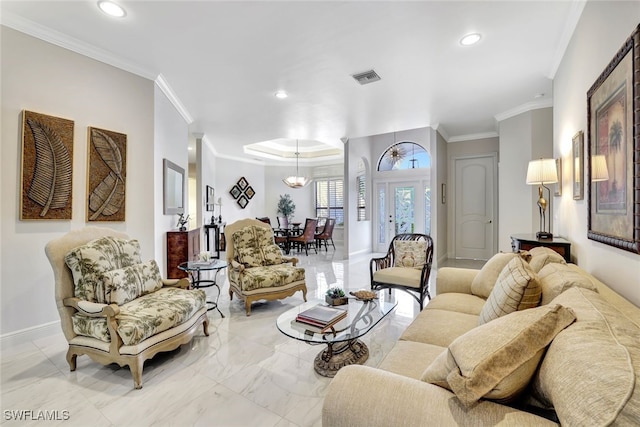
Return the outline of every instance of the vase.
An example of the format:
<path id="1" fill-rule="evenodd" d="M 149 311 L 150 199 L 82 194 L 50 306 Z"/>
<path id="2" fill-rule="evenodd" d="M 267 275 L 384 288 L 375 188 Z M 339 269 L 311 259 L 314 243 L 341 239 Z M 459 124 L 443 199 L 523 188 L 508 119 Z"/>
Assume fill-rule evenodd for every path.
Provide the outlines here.
<path id="1" fill-rule="evenodd" d="M 331 306 L 335 306 L 344 305 L 348 303 L 348 299 L 346 296 L 333 298 L 329 296 L 325 296 L 325 300 L 327 304 Z"/>

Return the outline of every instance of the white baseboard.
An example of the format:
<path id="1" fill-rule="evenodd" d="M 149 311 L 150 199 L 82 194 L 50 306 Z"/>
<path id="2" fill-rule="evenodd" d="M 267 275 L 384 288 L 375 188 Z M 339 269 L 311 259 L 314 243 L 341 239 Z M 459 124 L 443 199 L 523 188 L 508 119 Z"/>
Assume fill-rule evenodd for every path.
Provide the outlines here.
<path id="1" fill-rule="evenodd" d="M 12 332 L 0 336 L 0 347 L 4 348 L 11 347 L 30 342 L 38 339 L 57 334 L 62 332 L 59 320 Z"/>

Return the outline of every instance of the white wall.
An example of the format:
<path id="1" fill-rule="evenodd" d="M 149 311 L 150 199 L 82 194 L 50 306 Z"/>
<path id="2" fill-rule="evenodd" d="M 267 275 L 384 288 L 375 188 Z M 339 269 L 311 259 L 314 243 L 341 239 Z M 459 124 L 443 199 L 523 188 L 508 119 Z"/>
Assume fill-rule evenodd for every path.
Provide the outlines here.
<path id="1" fill-rule="evenodd" d="M 1 227 L 0 279 L 1 319 L 0 334 L 4 337 L 15 332 L 59 321 L 54 298 L 53 272 L 43 251 L 47 242 L 71 230 L 86 226 L 86 206 L 87 126 L 94 126 L 127 134 L 127 158 L 126 221 L 117 223 L 92 222 L 91 225 L 107 226 L 127 233 L 140 240 L 143 258 L 152 258 L 154 254 L 154 224 L 152 220 L 157 209 L 153 169 L 147 160 L 153 157 L 154 131 L 154 86 L 153 82 L 34 38 L 3 26 L 1 32 L 2 92 L 1 96 L 2 114 L 0 170 L 2 203 L 0 210 Z M 73 201 L 71 221 L 20 221 L 18 215 L 20 191 L 21 113 L 23 109 L 74 120 L 73 185 Z"/>
<path id="2" fill-rule="evenodd" d="M 182 117 L 157 85 L 154 85 L 154 103 L 153 107 L 154 117 L 154 130 L 153 163 L 149 164 L 148 160 L 142 159 L 136 164 L 140 169 L 153 178 L 153 187 L 155 196 L 153 214 L 155 225 L 153 246 L 155 251 L 154 258 L 157 262 L 162 275 L 166 277 L 166 232 L 177 229 L 178 214 L 164 215 L 163 184 L 163 159 L 167 159 L 176 164 L 185 170 L 185 216 L 190 213 L 189 204 L 187 178 L 189 173 L 188 154 L 188 126 Z"/>
<path id="3" fill-rule="evenodd" d="M 588 210 L 586 192 L 584 200 L 576 201 L 572 198 L 570 155 L 571 140 L 577 131 L 582 130 L 585 134 L 585 144 L 588 144 L 587 135 L 587 92 L 640 21 L 640 8 L 637 2 L 605 2 L 589 1 L 584 8 L 582 15 L 554 79 L 554 148 L 556 157 L 563 157 L 565 183 L 562 196 L 554 208 L 555 214 L 558 218 L 557 231 L 568 238 L 572 243 L 572 252 L 577 264 L 597 277 L 634 303 L 640 306 L 640 255 L 625 251 L 587 239 L 587 214 Z"/>
<path id="4" fill-rule="evenodd" d="M 265 193 L 265 167 L 257 164 L 244 162 L 219 157 L 216 161 L 215 176 L 216 188 L 216 197 L 222 197 L 222 220 L 228 224 L 244 218 L 254 218 L 264 215 Z M 243 210 L 229 192 L 242 176 L 245 178 L 256 193 Z"/>
<path id="5" fill-rule="evenodd" d="M 273 225 L 277 227 L 277 207 L 280 195 L 289 194 L 296 207 L 293 217 L 294 221 L 304 223 L 306 218 L 315 218 L 315 187 L 313 181 L 305 187 L 297 189 L 293 189 L 287 186 L 282 180 L 294 171 L 291 166 L 266 166 L 264 169 L 265 192 L 264 205 L 260 213 L 255 215 L 256 217 L 267 216 L 271 219 Z M 312 168 L 300 166 L 299 168 L 300 174 L 310 177 L 312 176 Z"/>
<path id="6" fill-rule="evenodd" d="M 499 142 L 500 156 L 498 172 L 499 197 L 498 208 L 499 221 L 498 234 L 498 251 L 511 252 L 511 244 L 510 235 L 520 233 L 534 233 L 540 230 L 540 218 L 537 205 L 538 195 L 538 187 L 526 185 L 526 174 L 529 161 L 542 157 L 548 158 L 553 156 L 552 132 L 553 128 L 551 108 L 542 108 L 523 113 L 499 122 Z M 549 198 L 553 198 L 553 188 Z M 546 217 L 550 216 L 549 210 Z M 545 193 L 545 199 L 549 196 Z M 557 202 L 553 199 L 552 204 Z"/>

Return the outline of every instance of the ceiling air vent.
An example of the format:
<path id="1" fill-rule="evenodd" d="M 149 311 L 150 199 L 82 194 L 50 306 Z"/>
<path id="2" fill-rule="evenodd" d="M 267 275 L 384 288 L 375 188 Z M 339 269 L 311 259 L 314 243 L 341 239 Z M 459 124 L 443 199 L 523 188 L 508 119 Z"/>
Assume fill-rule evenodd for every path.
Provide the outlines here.
<path id="1" fill-rule="evenodd" d="M 369 71 L 364 72 L 352 75 L 352 76 L 358 83 L 362 85 L 378 81 L 381 79 L 379 75 L 373 70 L 369 70 Z"/>

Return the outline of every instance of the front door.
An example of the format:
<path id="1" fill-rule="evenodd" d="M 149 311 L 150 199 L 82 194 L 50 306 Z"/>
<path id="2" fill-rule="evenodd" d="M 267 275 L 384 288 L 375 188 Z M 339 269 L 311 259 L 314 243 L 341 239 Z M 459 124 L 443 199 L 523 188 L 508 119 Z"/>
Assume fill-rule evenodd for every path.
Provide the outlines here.
<path id="1" fill-rule="evenodd" d="M 454 159 L 455 188 L 454 192 L 455 198 L 454 202 L 455 222 L 454 226 L 455 258 L 488 260 L 496 251 L 496 234 L 495 213 L 497 209 L 496 180 L 496 156 L 485 156 Z"/>
<path id="2" fill-rule="evenodd" d="M 430 225 L 430 200 L 428 186 L 421 182 L 380 182 L 377 186 L 376 247 L 376 252 L 387 252 L 389 243 L 396 234 L 407 233 L 429 233 Z"/>

